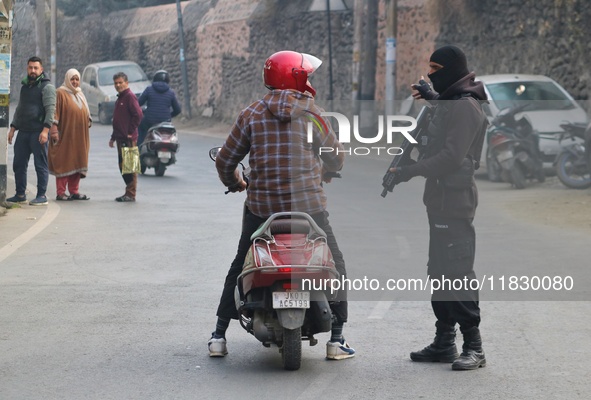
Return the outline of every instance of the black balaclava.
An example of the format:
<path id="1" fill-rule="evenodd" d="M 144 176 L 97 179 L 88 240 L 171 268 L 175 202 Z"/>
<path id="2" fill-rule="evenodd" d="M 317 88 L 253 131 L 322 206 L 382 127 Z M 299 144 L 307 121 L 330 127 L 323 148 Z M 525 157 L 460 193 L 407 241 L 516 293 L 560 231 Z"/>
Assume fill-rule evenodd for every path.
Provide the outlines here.
<path id="1" fill-rule="evenodd" d="M 444 46 L 434 51 L 430 58 L 430 62 L 434 62 L 443 66 L 443 68 L 431 74 L 427 74 L 431 81 L 436 92 L 440 94 L 446 91 L 449 87 L 462 78 L 469 74 L 469 72 L 465 55 L 461 49 L 452 45 Z"/>

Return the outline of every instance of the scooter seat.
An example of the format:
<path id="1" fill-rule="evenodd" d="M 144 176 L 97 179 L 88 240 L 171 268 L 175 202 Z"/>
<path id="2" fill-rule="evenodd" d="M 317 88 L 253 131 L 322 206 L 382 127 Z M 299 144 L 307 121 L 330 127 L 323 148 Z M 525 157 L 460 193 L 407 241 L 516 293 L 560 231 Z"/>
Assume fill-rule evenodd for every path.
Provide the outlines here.
<path id="1" fill-rule="evenodd" d="M 277 219 L 272 222 L 270 227 L 272 235 L 279 234 L 290 234 L 288 233 L 297 234 L 309 234 L 310 230 L 310 225 L 307 220 L 299 219 Z"/>

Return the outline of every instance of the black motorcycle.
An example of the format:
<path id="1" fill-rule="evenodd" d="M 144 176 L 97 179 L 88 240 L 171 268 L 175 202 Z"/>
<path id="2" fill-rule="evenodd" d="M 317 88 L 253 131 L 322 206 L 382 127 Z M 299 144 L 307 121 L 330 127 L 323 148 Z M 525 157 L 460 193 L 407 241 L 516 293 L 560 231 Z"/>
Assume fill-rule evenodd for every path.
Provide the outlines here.
<path id="1" fill-rule="evenodd" d="M 544 182 L 545 178 L 542 159 L 539 148 L 539 136 L 534 130 L 529 120 L 524 116 L 518 119 L 516 115 L 523 111 L 530 104 L 522 104 L 514 107 L 502 109 L 493 120 L 488 133 L 487 172 L 492 181 L 503 181 L 511 183 L 517 189 L 524 189 L 528 179 L 536 179 L 540 182 Z"/>
<path id="2" fill-rule="evenodd" d="M 560 125 L 564 132 L 559 139 L 561 143 L 566 139 L 570 139 L 572 143 L 562 147 L 561 151 L 557 156 L 555 163 L 557 176 L 562 183 L 569 188 L 580 189 L 585 189 L 591 187 L 591 160 L 589 156 L 590 151 L 589 146 L 589 142 L 591 138 L 591 124 L 587 125 L 585 124 L 568 122 Z"/>

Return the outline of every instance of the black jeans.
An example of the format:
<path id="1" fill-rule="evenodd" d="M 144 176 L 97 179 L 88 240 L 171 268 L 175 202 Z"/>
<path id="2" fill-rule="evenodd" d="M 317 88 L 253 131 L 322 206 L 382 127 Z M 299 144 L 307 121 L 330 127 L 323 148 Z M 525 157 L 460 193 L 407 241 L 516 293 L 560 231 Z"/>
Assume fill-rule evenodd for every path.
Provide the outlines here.
<path id="1" fill-rule="evenodd" d="M 122 174 L 122 177 L 126 186 L 125 195 L 134 199 L 136 198 L 137 186 L 137 172 L 132 174 Z M 119 171 L 122 172 L 122 163 L 123 161 L 121 148 L 125 146 L 133 147 L 137 145 L 136 142 L 130 140 L 126 142 L 117 140 L 118 161 Z"/>
<path id="2" fill-rule="evenodd" d="M 465 219 L 449 218 L 429 215 L 430 234 L 428 272 L 430 279 L 439 279 L 442 284 L 453 282 L 465 282 L 476 278 L 473 268 L 475 253 L 475 230 L 471 219 Z M 434 292 L 432 296 L 432 307 L 437 320 L 452 326 L 458 323 L 462 332 L 474 326 L 478 327 L 480 322 L 479 294 L 478 290 L 472 290 L 469 285 L 451 287 L 447 285 L 445 289 Z"/>
<path id="3" fill-rule="evenodd" d="M 239 242 L 237 253 L 233 261 L 226 277 L 222 294 L 217 312 L 218 317 L 238 319 L 238 313 L 235 306 L 234 293 L 237 282 L 237 278 L 242 271 L 246 255 L 251 245 L 250 237 L 266 219 L 253 215 L 245 205 L 245 210 L 242 223 L 242 233 Z M 337 271 L 346 278 L 346 272 L 344 259 L 342 253 L 339 248 L 331 226 L 328 220 L 328 212 L 324 212 L 312 215 L 313 220 L 323 229 L 327 236 L 327 243 L 331 251 Z M 342 300 L 331 304 L 331 308 L 338 321 L 342 323 L 346 323 L 348 316 L 348 305 L 346 299 L 346 293 L 340 293 L 338 298 Z"/>
<path id="4" fill-rule="evenodd" d="M 48 146 L 46 142 L 43 146 L 39 142 L 40 132 L 29 132 L 19 131 L 16 138 L 14 146 L 13 171 L 15 176 L 16 194 L 20 196 L 25 195 L 27 183 L 27 171 L 31 153 L 33 155 L 35 168 L 37 176 L 37 196 L 45 196 L 48 183 L 48 159 L 47 152 Z"/>

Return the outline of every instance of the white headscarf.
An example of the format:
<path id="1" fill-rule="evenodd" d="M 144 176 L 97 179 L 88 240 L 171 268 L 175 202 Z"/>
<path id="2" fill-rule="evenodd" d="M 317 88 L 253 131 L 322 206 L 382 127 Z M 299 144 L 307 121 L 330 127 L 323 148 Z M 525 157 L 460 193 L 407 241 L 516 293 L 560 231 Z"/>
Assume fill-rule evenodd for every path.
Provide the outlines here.
<path id="1" fill-rule="evenodd" d="M 65 78 L 64 82 L 60 88 L 65 89 L 68 93 L 72 95 L 73 98 L 78 105 L 80 107 L 84 106 L 90 118 L 90 113 L 86 99 L 79 86 L 76 88 L 72 85 L 71 80 L 73 76 L 78 76 L 80 81 L 80 74 L 78 70 L 73 68 L 66 71 Z"/>

